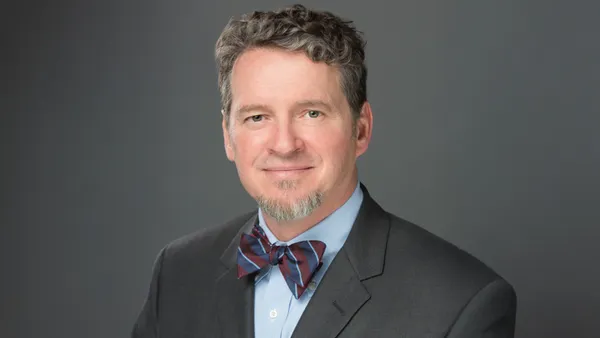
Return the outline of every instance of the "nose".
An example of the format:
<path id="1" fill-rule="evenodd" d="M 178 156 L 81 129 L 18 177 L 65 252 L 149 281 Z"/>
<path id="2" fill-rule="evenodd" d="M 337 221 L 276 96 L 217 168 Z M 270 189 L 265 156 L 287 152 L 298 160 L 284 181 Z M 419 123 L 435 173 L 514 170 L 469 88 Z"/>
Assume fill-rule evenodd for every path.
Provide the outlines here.
<path id="1" fill-rule="evenodd" d="M 271 146 L 271 152 L 283 156 L 290 155 L 300 150 L 303 143 L 296 129 L 291 121 L 280 121 L 276 126 L 273 139 Z"/>

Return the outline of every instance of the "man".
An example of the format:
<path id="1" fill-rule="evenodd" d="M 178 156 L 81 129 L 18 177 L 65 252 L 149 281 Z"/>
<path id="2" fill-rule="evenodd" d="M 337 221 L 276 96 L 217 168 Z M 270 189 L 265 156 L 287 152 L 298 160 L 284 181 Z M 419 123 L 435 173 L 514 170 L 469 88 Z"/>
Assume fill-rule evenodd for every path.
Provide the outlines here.
<path id="1" fill-rule="evenodd" d="M 373 115 L 366 97 L 366 72 L 363 39 L 351 24 L 330 13 L 313 11 L 298 5 L 273 12 L 255 12 L 229 22 L 217 42 L 216 51 L 222 104 L 224 144 L 227 158 L 235 163 L 243 186 L 258 203 L 258 209 L 219 226 L 211 227 L 173 242 L 161 251 L 155 264 L 149 296 L 133 329 L 132 337 L 295 337 L 334 337 L 347 338 L 370 337 L 513 337 L 516 306 L 516 298 L 512 287 L 490 269 L 470 255 L 419 227 L 386 212 L 375 202 L 358 179 L 356 159 L 367 150 L 372 133 Z"/>

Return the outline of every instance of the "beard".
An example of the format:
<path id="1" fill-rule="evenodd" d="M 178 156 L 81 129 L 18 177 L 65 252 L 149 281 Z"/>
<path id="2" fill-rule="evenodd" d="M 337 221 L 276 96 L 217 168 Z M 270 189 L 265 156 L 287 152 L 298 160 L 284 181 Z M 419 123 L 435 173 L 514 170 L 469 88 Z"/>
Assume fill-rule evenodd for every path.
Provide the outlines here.
<path id="1" fill-rule="evenodd" d="M 287 222 L 301 219 L 308 216 L 323 203 L 323 193 L 319 191 L 313 191 L 307 195 L 288 203 L 274 198 L 268 198 L 262 195 L 257 197 L 256 200 L 262 211 L 278 222 Z M 295 190 L 296 186 L 296 181 L 290 180 L 285 180 L 277 182 L 277 184 L 279 189 L 285 192 Z"/>

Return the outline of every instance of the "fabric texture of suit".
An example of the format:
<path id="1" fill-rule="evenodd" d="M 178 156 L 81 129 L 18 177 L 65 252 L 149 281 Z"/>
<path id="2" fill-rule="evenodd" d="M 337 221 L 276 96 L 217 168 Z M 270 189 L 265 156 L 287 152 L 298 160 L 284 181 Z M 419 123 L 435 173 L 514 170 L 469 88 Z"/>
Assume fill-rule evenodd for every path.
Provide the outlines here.
<path id="1" fill-rule="evenodd" d="M 460 338 L 513 338 L 516 310 L 516 296 L 512 287 L 496 273 L 472 256 L 421 228 L 384 211 L 370 196 L 362 185 L 364 200 L 354 225 L 344 245 L 325 274 L 296 327 L 292 338 L 357 338 L 361 337 Z M 160 253 L 155 263 L 149 294 L 132 332 L 132 338 L 254 337 L 253 296 L 254 283 L 252 276 L 237 279 L 236 252 L 241 232 L 248 233 L 257 220 L 257 212 L 252 212 L 241 216 L 223 225 L 202 230 L 170 243 Z"/>

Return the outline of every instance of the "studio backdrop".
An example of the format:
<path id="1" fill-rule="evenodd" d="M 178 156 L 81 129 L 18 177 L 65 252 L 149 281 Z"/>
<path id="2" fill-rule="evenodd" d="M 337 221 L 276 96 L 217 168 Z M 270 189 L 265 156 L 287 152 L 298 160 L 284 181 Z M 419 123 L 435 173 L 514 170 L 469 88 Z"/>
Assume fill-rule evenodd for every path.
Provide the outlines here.
<path id="1" fill-rule="evenodd" d="M 292 2 L 270 1 L 28 1 L 2 5 L 1 133 L 2 203 L 1 242 L 0 337 L 96 338 L 127 337 L 148 291 L 152 264 L 159 250 L 170 241 L 191 232 L 220 223 L 256 207 L 240 185 L 234 165 L 228 162 L 224 154 L 213 51 L 216 39 L 229 18 L 256 9 L 273 9 Z M 329 10 L 354 21 L 367 38 L 368 94 L 374 113 L 374 136 L 367 154 L 359 160 L 360 179 L 384 208 L 452 242 L 481 259 L 508 280 L 518 293 L 517 338 L 597 338 L 600 312 L 600 213 L 600 104 L 599 4 L 591 1 L 306 1 L 306 6 Z"/>

